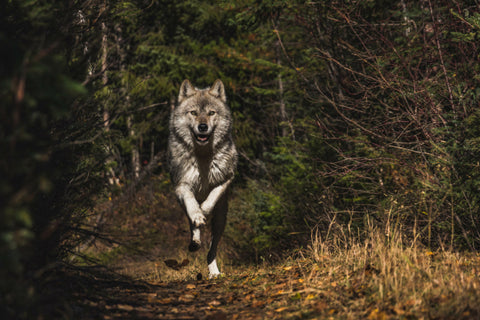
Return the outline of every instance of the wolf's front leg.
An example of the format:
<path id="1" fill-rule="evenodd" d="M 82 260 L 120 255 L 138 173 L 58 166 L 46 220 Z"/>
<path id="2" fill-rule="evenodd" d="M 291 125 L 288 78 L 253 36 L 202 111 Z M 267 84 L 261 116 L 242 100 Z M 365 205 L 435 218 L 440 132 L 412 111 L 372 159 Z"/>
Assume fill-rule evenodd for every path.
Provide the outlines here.
<path id="1" fill-rule="evenodd" d="M 175 191 L 178 199 L 183 206 L 192 225 L 197 228 L 205 224 L 206 222 L 205 216 L 193 193 L 188 186 L 184 185 L 185 184 L 180 184 Z"/>
<path id="2" fill-rule="evenodd" d="M 214 278 L 220 276 L 221 274 L 218 268 L 216 259 L 217 249 L 219 243 L 225 228 L 227 214 L 228 208 L 227 200 L 227 196 L 224 194 L 218 201 L 217 206 L 213 209 L 212 226 L 212 239 L 209 251 L 207 256 L 207 260 L 209 272 L 209 277 Z"/>
<path id="3" fill-rule="evenodd" d="M 190 243 L 188 249 L 188 250 L 192 252 L 199 250 L 201 246 L 201 242 L 200 229 L 199 227 L 195 227 L 191 224 L 190 223 L 191 237 Z"/>
<path id="4" fill-rule="evenodd" d="M 207 198 L 200 206 L 202 211 L 205 215 L 209 215 L 215 207 L 221 196 L 222 197 L 223 196 L 226 190 L 230 184 L 232 182 L 233 178 L 228 180 L 224 183 L 212 189 Z"/>

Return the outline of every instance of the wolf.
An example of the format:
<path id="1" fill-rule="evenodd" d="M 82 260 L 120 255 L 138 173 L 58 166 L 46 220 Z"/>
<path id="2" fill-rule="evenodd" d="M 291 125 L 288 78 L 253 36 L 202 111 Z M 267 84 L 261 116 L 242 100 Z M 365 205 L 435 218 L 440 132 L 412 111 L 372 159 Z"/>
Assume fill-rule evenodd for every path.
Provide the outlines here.
<path id="1" fill-rule="evenodd" d="M 207 256 L 207 260 L 210 279 L 220 275 L 216 260 L 217 248 L 225 227 L 228 208 L 227 197 L 227 189 L 233 180 L 237 164 L 237 152 L 232 137 L 232 116 L 227 103 L 224 84 L 218 78 L 212 86 L 204 89 L 199 89 L 193 86 L 189 80 L 184 80 L 180 87 L 177 104 L 171 112 L 169 125 L 168 156 L 168 162 L 170 173 L 176 196 L 187 216 L 190 224 L 191 238 L 189 246 L 189 251 L 196 251 L 201 247 L 200 228 L 206 224 L 207 218 L 211 216 L 211 243 Z"/>

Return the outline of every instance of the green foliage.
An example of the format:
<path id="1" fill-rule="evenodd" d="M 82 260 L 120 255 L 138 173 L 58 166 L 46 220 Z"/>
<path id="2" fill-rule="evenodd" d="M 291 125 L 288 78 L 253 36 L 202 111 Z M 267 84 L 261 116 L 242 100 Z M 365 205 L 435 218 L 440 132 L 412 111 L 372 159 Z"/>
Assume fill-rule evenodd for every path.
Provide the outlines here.
<path id="1" fill-rule="evenodd" d="M 122 30 L 123 38 L 129 39 L 132 60 L 126 60 L 124 69 L 110 70 L 110 92 L 129 97 L 128 110 L 162 101 L 170 102 L 184 77 L 207 85 L 220 76 L 227 86 L 229 102 L 235 117 L 235 138 L 241 154 L 239 184 L 242 216 L 256 226 L 247 233 L 251 239 L 238 241 L 264 257 L 274 248 L 300 246 L 314 226 L 326 232 L 332 220 L 363 229 L 365 214 L 371 214 L 384 226 L 391 222 L 393 210 L 409 236 L 417 235 L 430 245 L 446 242 L 461 246 L 472 240 L 474 229 L 456 238 L 456 231 L 465 229 L 476 213 L 472 204 L 476 202 L 473 187 L 478 179 L 466 172 L 475 172 L 476 134 L 467 123 L 476 121 L 471 108 L 476 100 L 474 79 L 469 79 L 469 70 L 479 70 L 469 57 L 475 56 L 472 40 L 476 38 L 478 14 L 467 7 L 462 15 L 443 1 L 430 8 L 408 0 L 404 8 L 396 1 L 364 2 L 357 6 L 347 3 L 307 3 L 300 1 L 254 3 L 250 1 L 235 1 L 217 7 L 207 2 L 191 1 L 175 4 L 166 1 L 154 4 L 148 14 L 137 18 L 137 28 Z M 135 115 L 135 136 L 129 136 L 125 116 L 120 114 L 114 126 L 116 143 L 125 158 L 135 144 L 148 145 L 151 131 L 166 137 L 168 108 L 153 109 L 149 119 L 161 119 L 155 130 L 142 114 Z M 262 191 L 255 199 L 243 194 L 252 187 L 253 181 L 259 181 Z M 453 15 L 459 23 L 440 25 L 431 20 L 432 14 L 449 20 Z M 286 119 L 281 113 L 280 104 L 285 106 Z"/>
<path id="2" fill-rule="evenodd" d="M 0 165 L 4 179 L 0 182 L 1 214 L 0 220 L 1 276 L 12 280 L 1 283 L 2 292 L 7 292 L 26 272 L 25 265 L 40 267 L 65 256 L 80 236 L 86 205 L 94 191 L 100 199 L 111 192 L 123 192 L 125 182 L 138 183 L 138 169 L 159 174 L 165 168 L 162 157 L 167 144 L 169 114 L 180 84 L 186 77 L 200 87 L 210 85 L 217 78 L 223 79 L 234 118 L 234 136 L 240 154 L 239 173 L 234 186 L 228 237 L 242 257 L 255 255 L 257 262 L 305 245 L 313 227 L 323 234 L 346 229 L 337 226 L 344 225 L 354 232 L 374 222 L 388 234 L 394 222 L 406 240 L 419 240 L 430 246 L 479 249 L 478 212 L 480 180 L 480 114 L 478 110 L 480 69 L 478 47 L 480 13 L 474 1 L 453 4 L 444 0 L 428 3 L 409 1 L 318 2 L 241 0 L 217 3 L 210 1 L 135 1 L 97 2 L 9 1 L 0 16 L 2 55 L 0 94 L 5 107 L 0 111 L 2 159 Z M 31 295 L 26 284 L 17 293 L 8 295 L 9 303 L 19 294 Z M 107 180 L 115 176 L 119 184 L 109 187 Z M 160 166 L 149 167 L 150 162 L 160 159 Z"/>
<path id="3" fill-rule="evenodd" d="M 255 49 L 250 49 L 248 57 L 259 66 L 256 77 L 271 84 L 253 86 L 253 95 L 263 97 L 262 117 L 276 119 L 267 127 L 275 133 L 270 138 L 268 129 L 264 131 L 263 152 L 254 154 L 263 162 L 271 188 L 287 210 L 276 212 L 283 217 L 281 225 L 286 222 L 294 231 L 287 234 L 306 233 L 313 225 L 328 233 L 333 216 L 337 223 L 346 223 L 349 227 L 364 228 L 364 214 L 371 213 L 387 231 L 393 220 L 401 224 L 401 230 L 411 239 L 415 237 L 432 246 L 443 244 L 472 248 L 478 244 L 477 208 L 477 150 L 476 113 L 473 108 L 478 102 L 476 91 L 478 66 L 470 58 L 479 55 L 471 41 L 477 38 L 478 16 L 467 4 L 462 14 L 444 2 L 426 8 L 409 1 L 402 10 L 397 2 L 386 1 L 382 6 L 375 2 L 366 2 L 354 8 L 348 3 L 289 3 L 284 6 L 267 4 L 242 10 L 237 19 L 246 31 L 254 31 L 268 48 L 266 58 L 255 58 Z M 287 86 L 282 93 L 289 114 L 294 114 L 296 121 L 278 121 L 279 91 L 275 81 L 280 73 Z M 431 17 L 458 18 L 457 23 L 438 25 Z M 277 65 L 279 39 L 283 44 L 281 59 L 288 62 L 288 68 Z M 293 20 L 294 13 L 306 18 Z M 280 133 L 282 125 L 290 134 Z M 267 101 L 272 101 L 274 107 L 268 107 Z M 249 93 L 243 92 L 241 97 L 248 97 Z M 293 42 L 294 37 L 301 45 Z"/>
<path id="4" fill-rule="evenodd" d="M 63 256 L 68 248 L 65 243 L 74 222 L 73 218 L 87 206 L 92 179 L 84 179 L 82 183 L 72 183 L 78 175 L 85 175 L 93 165 L 81 164 L 82 152 L 89 152 L 89 148 L 68 146 L 83 123 L 76 123 L 74 101 L 87 93 L 86 89 L 73 79 L 68 71 L 68 61 L 64 53 L 66 49 L 65 35 L 56 27 L 63 22 L 57 18 L 68 14 L 67 5 L 33 1 L 10 1 L 2 8 L 0 44 L 6 51 L 2 55 L 2 70 L 0 78 L 0 95 L 2 102 L 0 126 L 0 152 L 3 156 L 0 161 L 2 180 L 0 184 L 0 268 L 0 299 L 2 306 L 2 316 L 9 318 L 28 318 L 37 292 L 29 276 Z M 81 168 L 87 171 L 78 172 Z"/>
<path id="5" fill-rule="evenodd" d="M 288 229 L 286 218 L 286 209 L 281 197 L 273 193 L 268 185 L 259 181 L 249 180 L 244 188 L 237 191 L 237 195 L 233 200 L 231 205 L 233 213 L 229 215 L 229 223 L 227 227 L 226 237 L 227 241 L 235 243 L 236 253 L 232 253 L 238 258 L 250 260 L 254 258 L 256 262 L 274 257 L 279 257 L 278 248 L 288 248 L 288 237 L 287 233 Z"/>

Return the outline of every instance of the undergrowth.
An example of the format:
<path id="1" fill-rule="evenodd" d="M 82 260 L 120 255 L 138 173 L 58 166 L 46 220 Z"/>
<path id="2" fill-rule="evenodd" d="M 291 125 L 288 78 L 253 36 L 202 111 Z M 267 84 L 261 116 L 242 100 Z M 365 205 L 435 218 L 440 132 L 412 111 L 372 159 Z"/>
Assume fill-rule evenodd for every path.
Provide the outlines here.
<path id="1" fill-rule="evenodd" d="M 303 268 L 307 278 L 306 288 L 324 301 L 326 311 L 339 316 L 354 319 L 358 318 L 381 319 L 391 318 L 474 319 L 480 315 L 480 255 L 476 253 L 465 253 L 446 250 L 431 251 L 427 248 L 415 242 L 407 243 L 400 234 L 393 232 L 394 236 L 387 237 L 380 229 L 372 227 L 365 234 L 364 241 L 355 236 L 345 236 L 346 232 L 342 234 L 328 234 L 323 237 L 318 233 L 313 233 L 311 246 L 305 251 Z"/>
<path id="2" fill-rule="evenodd" d="M 104 218 L 103 237 L 116 240 L 111 242 L 98 239 L 82 251 L 87 257 L 99 261 L 122 275 L 168 289 L 168 297 L 164 297 L 161 290 L 151 302 L 151 310 L 162 309 L 171 319 L 188 310 L 195 310 L 194 305 L 210 312 L 220 311 L 237 319 L 474 319 L 480 315 L 480 257 L 479 253 L 454 251 L 444 246 L 434 251 L 422 244 L 418 237 L 413 240 L 402 233 L 397 222 L 379 227 L 366 215 L 363 231 L 333 220 L 329 226 L 312 231 L 310 243 L 294 251 L 280 253 L 275 259 L 242 259 L 238 247 L 245 251 L 246 231 L 250 236 L 250 241 L 254 240 L 255 230 L 245 222 L 239 224 L 241 216 L 231 217 L 219 254 L 219 264 L 224 276 L 213 281 L 205 280 L 209 233 L 206 227 L 202 235 L 203 245 L 199 252 L 191 253 L 187 250 L 189 232 L 186 218 L 170 193 L 151 185 L 146 185 L 131 198 L 116 204 Z M 208 291 L 215 304 L 210 306 L 203 294 Z M 237 204 L 244 200 L 236 198 L 231 202 Z M 244 235 L 235 241 L 238 232 Z M 231 207 L 231 214 L 235 214 L 235 207 Z M 257 253 L 252 245 L 251 254 Z M 154 202 L 151 194 L 156 194 Z"/>

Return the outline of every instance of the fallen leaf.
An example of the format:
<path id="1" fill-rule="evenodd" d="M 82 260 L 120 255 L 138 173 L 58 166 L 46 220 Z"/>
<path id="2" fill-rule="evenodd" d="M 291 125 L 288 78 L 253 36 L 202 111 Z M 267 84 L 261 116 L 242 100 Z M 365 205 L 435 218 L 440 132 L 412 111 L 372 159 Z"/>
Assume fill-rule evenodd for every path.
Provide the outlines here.
<path id="1" fill-rule="evenodd" d="M 145 313 L 146 313 L 150 312 L 150 308 L 149 308 L 142 306 L 138 306 L 135 308 L 136 312 Z"/>
<path id="2" fill-rule="evenodd" d="M 265 306 L 266 302 L 262 301 L 259 301 L 257 300 L 252 303 L 252 307 L 256 308 L 260 308 L 264 306 Z"/>
<path id="3" fill-rule="evenodd" d="M 184 259 L 181 263 L 178 263 L 178 261 L 174 259 L 168 259 L 163 262 L 168 266 L 166 267 L 168 267 L 178 271 L 179 270 L 183 267 L 187 266 L 189 264 L 189 260 L 188 259 Z"/>
<path id="4" fill-rule="evenodd" d="M 217 300 L 214 300 L 210 302 L 209 305 L 212 306 L 217 306 L 221 305 L 221 302 Z"/>
<path id="5" fill-rule="evenodd" d="M 275 310 L 275 311 L 280 313 L 281 312 L 282 312 L 288 309 L 288 307 L 281 307 Z"/>
<path id="6" fill-rule="evenodd" d="M 168 259 L 163 262 L 167 265 L 166 266 L 175 270 L 179 270 L 180 268 L 180 267 L 177 261 L 173 259 Z"/>
<path id="7" fill-rule="evenodd" d="M 169 304 L 173 301 L 172 300 L 171 298 L 163 298 L 165 299 L 161 299 L 157 300 L 158 303 L 163 304 Z"/>
<path id="8" fill-rule="evenodd" d="M 117 305 L 117 308 L 121 310 L 130 311 L 131 311 L 135 308 L 134 307 L 130 305 L 126 305 L 121 304 Z"/>
<path id="9" fill-rule="evenodd" d="M 190 294 L 186 294 L 182 296 L 180 296 L 178 300 L 182 302 L 190 302 L 195 299 L 195 296 Z"/>
<path id="10" fill-rule="evenodd" d="M 188 259 L 184 259 L 180 265 L 180 267 L 184 267 L 188 265 L 189 264 L 189 260 Z"/>
<path id="11" fill-rule="evenodd" d="M 196 285 L 194 284 L 187 284 L 186 288 L 189 289 L 195 289 L 196 287 Z"/>
<path id="12" fill-rule="evenodd" d="M 149 293 L 147 296 L 147 301 L 151 303 L 155 301 L 157 301 L 157 293 Z"/>

